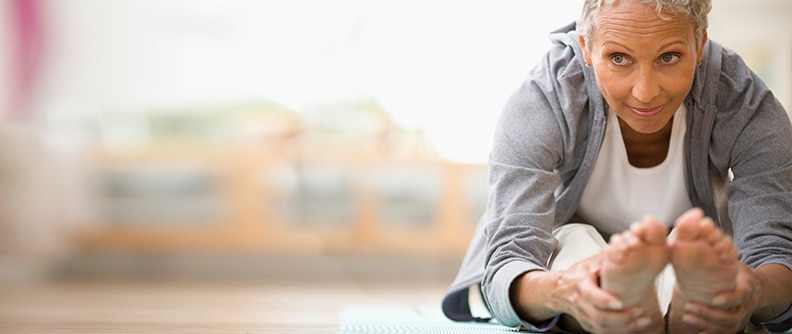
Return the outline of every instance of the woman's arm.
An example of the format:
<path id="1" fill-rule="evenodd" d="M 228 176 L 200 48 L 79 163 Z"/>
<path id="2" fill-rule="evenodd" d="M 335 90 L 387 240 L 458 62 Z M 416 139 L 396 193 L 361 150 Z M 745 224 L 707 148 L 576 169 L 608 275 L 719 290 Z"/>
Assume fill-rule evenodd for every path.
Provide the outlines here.
<path id="1" fill-rule="evenodd" d="M 520 317 L 530 322 L 542 322 L 560 315 L 563 313 L 559 301 L 554 300 L 554 291 L 558 289 L 558 283 L 562 275 L 558 272 L 542 271 L 537 270 L 526 273 L 516 279 L 510 287 L 510 295 L 512 304 Z"/>
<path id="2" fill-rule="evenodd" d="M 784 266 L 776 264 L 768 264 L 755 270 L 758 283 L 758 303 L 757 308 L 753 313 L 752 320 L 759 322 L 766 322 L 778 317 L 788 310 L 792 304 L 792 271 Z"/>
<path id="3" fill-rule="evenodd" d="M 740 310 L 755 322 L 764 322 L 774 319 L 788 310 L 792 301 L 792 232 L 790 226 L 792 214 L 792 152 L 792 126 L 788 114 L 772 93 L 735 53 L 724 52 L 720 88 L 715 101 L 718 112 L 711 140 L 710 163 L 723 171 L 730 169 L 734 178 L 726 184 L 725 192 L 728 200 L 728 217 L 733 231 L 734 243 L 740 250 L 740 259 L 746 264 L 741 270 L 735 291 L 718 296 L 722 306 L 708 307 L 700 305 L 703 314 L 697 318 L 706 318 L 710 311 L 732 312 L 725 316 L 732 319 L 736 317 L 735 310 Z"/>
<path id="4" fill-rule="evenodd" d="M 576 331 L 583 329 L 590 332 L 600 332 L 617 333 L 632 328 L 637 328 L 635 309 L 625 309 L 618 297 L 600 288 L 598 281 L 602 252 L 577 263 L 562 271 L 547 271 L 537 270 L 528 272 L 518 277 L 510 286 L 510 294 L 513 307 L 519 316 L 528 322 L 537 323 L 543 322 L 558 316 L 563 316 L 559 325 L 562 329 Z"/>

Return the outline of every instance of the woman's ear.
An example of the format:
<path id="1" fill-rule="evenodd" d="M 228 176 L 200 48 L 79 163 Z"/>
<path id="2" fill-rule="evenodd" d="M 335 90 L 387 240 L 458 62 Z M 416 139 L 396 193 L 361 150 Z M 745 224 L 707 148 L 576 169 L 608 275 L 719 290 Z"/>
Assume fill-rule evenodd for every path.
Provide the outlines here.
<path id="1" fill-rule="evenodd" d="M 706 30 L 705 30 L 702 36 L 701 40 L 701 44 L 700 44 L 698 49 L 697 64 L 701 64 L 704 54 L 704 49 L 706 44 L 708 40 L 708 35 Z"/>
<path id="2" fill-rule="evenodd" d="M 578 37 L 578 41 L 581 48 L 583 54 L 584 60 L 587 66 L 591 66 L 591 61 L 589 52 L 586 44 L 586 40 L 584 36 L 583 35 L 579 35 Z"/>

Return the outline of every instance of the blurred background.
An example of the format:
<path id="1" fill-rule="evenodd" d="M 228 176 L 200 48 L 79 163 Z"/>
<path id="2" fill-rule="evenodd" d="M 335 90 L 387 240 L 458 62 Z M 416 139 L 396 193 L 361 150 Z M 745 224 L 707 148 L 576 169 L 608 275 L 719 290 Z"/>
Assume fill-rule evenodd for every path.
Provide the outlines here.
<path id="1" fill-rule="evenodd" d="M 486 203 L 486 163 L 492 130 L 501 105 L 550 45 L 547 33 L 576 19 L 582 0 L 533 1 L 529 0 L 470 1 L 300 0 L 5 0 L 0 6 L 0 280 L 54 279 L 101 280 L 157 278 L 348 281 L 352 280 L 411 281 L 450 283 Z M 715 0 L 709 36 L 738 51 L 766 82 L 789 111 L 792 106 L 792 2 L 787 0 Z"/>

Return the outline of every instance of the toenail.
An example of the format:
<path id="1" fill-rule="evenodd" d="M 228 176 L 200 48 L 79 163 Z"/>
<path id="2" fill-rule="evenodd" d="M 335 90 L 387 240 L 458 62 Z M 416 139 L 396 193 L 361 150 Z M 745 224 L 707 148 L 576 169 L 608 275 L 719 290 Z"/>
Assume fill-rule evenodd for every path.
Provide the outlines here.
<path id="1" fill-rule="evenodd" d="M 645 317 L 640 319 L 636 322 L 636 326 L 639 331 L 644 329 L 648 327 L 651 323 L 651 319 L 647 317 Z"/>
<path id="2" fill-rule="evenodd" d="M 699 311 L 698 307 L 691 303 L 686 303 L 684 307 L 685 311 L 686 311 L 692 314 L 699 314 L 700 310 Z"/>
<path id="3" fill-rule="evenodd" d="M 637 308 L 632 312 L 631 316 L 633 319 L 637 319 L 638 318 L 644 314 L 644 312 L 641 308 Z"/>

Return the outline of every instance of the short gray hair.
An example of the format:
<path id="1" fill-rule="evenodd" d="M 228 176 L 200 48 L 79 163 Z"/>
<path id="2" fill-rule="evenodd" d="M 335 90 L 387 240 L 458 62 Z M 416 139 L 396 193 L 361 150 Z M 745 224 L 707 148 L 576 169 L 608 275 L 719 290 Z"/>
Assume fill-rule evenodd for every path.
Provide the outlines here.
<path id="1" fill-rule="evenodd" d="M 654 6 L 660 18 L 667 19 L 669 18 L 663 14 L 664 11 L 687 16 L 693 25 L 697 46 L 701 43 L 705 32 L 708 27 L 708 21 L 707 17 L 712 7 L 711 0 L 629 0 L 630 1 L 640 1 L 650 6 Z M 597 17 L 601 8 L 604 3 L 613 4 L 616 0 L 584 0 L 583 9 L 576 28 L 579 34 L 584 37 L 587 47 L 589 49 L 592 32 L 596 25 Z M 628 0 L 617 0 L 619 1 L 628 1 Z"/>

